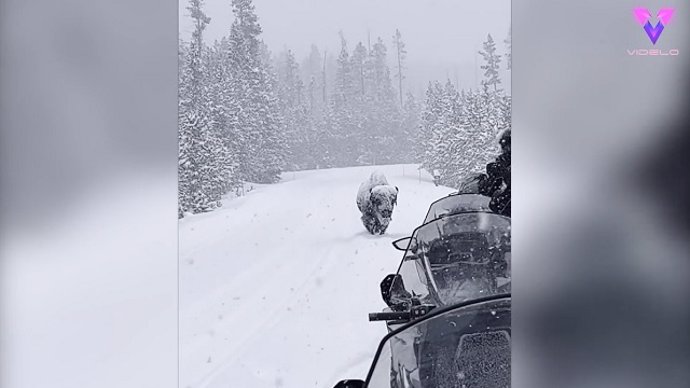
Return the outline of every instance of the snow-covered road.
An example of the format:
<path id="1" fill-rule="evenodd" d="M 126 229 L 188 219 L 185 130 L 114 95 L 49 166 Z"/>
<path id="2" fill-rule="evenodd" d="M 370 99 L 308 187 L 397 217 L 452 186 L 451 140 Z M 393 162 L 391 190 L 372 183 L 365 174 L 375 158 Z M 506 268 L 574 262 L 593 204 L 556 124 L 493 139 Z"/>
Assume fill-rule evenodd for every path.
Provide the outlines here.
<path id="1" fill-rule="evenodd" d="M 330 388 L 341 378 L 364 378 L 377 344 L 386 333 L 384 323 L 368 323 L 366 314 L 384 308 L 380 297 L 379 282 L 388 273 L 395 272 L 401 256 L 389 242 L 407 235 L 420 223 L 431 201 L 452 192 L 449 188 L 435 187 L 428 176 L 419 177 L 416 165 L 346 168 L 285 173 L 282 183 L 258 187 L 243 197 L 225 201 L 222 208 L 210 213 L 185 217 L 180 223 L 180 387 L 239 387 L 246 388 L 285 387 L 296 388 L 315 387 Z M 355 198 L 359 185 L 374 170 L 382 171 L 400 191 L 392 222 L 385 236 L 370 236 L 361 224 Z"/>

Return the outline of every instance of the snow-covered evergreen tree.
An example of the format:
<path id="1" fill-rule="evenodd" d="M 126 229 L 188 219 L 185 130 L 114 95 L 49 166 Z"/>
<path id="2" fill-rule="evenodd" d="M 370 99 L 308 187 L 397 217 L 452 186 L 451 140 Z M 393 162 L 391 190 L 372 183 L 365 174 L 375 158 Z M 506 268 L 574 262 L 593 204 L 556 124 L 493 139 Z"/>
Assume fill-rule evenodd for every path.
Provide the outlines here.
<path id="1" fill-rule="evenodd" d="M 444 86 L 437 82 L 429 85 L 425 107 L 422 116 L 416 155 L 423 168 L 439 178 L 440 183 L 452 187 L 458 187 L 469 176 L 483 171 L 485 167 L 498 153 L 498 135 L 510 126 L 509 107 L 510 99 L 501 93 L 489 89 L 489 83 L 484 83 L 481 91 L 470 90 L 458 92 L 449 80 Z"/>
<path id="2" fill-rule="evenodd" d="M 351 64 L 355 95 L 358 102 L 363 102 L 366 91 L 365 87 L 367 71 L 366 65 L 368 53 L 367 50 L 360 41 L 356 46 L 351 57 Z"/>
<path id="3" fill-rule="evenodd" d="M 309 54 L 302 63 L 300 76 L 305 85 L 305 97 L 308 102 L 308 109 L 315 114 L 319 113 L 323 111 L 324 102 L 322 93 L 323 89 L 322 71 L 323 67 L 323 57 L 320 51 L 316 45 L 312 44 L 310 50 Z"/>
<path id="4" fill-rule="evenodd" d="M 353 76 L 352 65 L 346 39 L 341 31 L 341 49 L 336 64 L 335 80 L 329 112 L 329 120 L 330 138 L 328 146 L 330 157 L 337 166 L 355 165 L 357 158 L 357 150 L 355 126 L 355 114 L 354 110 L 356 94 L 356 84 Z"/>
<path id="5" fill-rule="evenodd" d="M 216 41 L 208 51 L 207 58 L 207 84 L 206 91 L 210 104 L 210 113 L 214 128 L 214 133 L 220 138 L 223 148 L 216 155 L 217 160 L 225 166 L 225 175 L 224 192 L 236 190 L 242 185 L 238 173 L 237 151 L 241 145 L 239 141 L 240 136 L 236 125 L 234 113 L 238 111 L 237 101 L 233 97 L 231 93 L 230 71 L 226 60 L 229 48 L 229 41 L 224 37 L 220 41 Z"/>
<path id="6" fill-rule="evenodd" d="M 408 92 L 405 101 L 403 108 L 402 115 L 401 131 L 402 135 L 397 143 L 399 160 L 402 162 L 408 163 L 415 160 L 415 143 L 417 139 L 420 122 L 421 109 L 419 104 L 412 93 Z"/>
<path id="7" fill-rule="evenodd" d="M 464 157 L 456 161 L 453 177 L 448 181 L 454 187 L 458 187 L 461 182 L 472 174 L 482 172 L 486 164 L 498 154 L 498 143 L 497 139 L 499 132 L 497 124 L 498 113 L 492 99 L 495 94 L 488 91 L 488 85 L 484 84 L 482 92 L 472 91 L 464 94 L 463 109 L 461 115 L 461 121 L 460 130 L 451 140 L 455 152 L 460 152 Z"/>
<path id="8" fill-rule="evenodd" d="M 485 62 L 481 67 L 484 71 L 485 80 L 482 83 L 489 86 L 493 86 L 494 91 L 498 91 L 498 86 L 501 82 L 499 72 L 501 57 L 497 52 L 495 43 L 491 35 L 488 33 L 487 40 L 483 44 L 483 50 L 478 52 L 482 56 Z"/>
<path id="9" fill-rule="evenodd" d="M 401 120 L 399 106 L 396 101 L 397 99 L 392 84 L 391 73 L 387 61 L 387 49 L 382 39 L 378 38 L 373 45 L 369 58 L 371 63 L 370 86 L 371 93 L 370 116 L 370 126 L 368 133 L 375 139 L 370 143 L 374 146 L 369 150 L 369 158 L 373 164 L 385 164 L 399 161 L 397 149 L 397 142 L 402 134 L 400 130 Z"/>
<path id="10" fill-rule="evenodd" d="M 443 91 L 441 84 L 437 81 L 435 82 L 430 82 L 427 88 L 425 104 L 421 117 L 421 122 L 415 149 L 415 158 L 422 168 L 430 172 L 434 171 L 436 167 L 433 162 L 437 138 L 434 133 L 443 119 L 444 109 L 441 104 L 442 101 Z"/>
<path id="11" fill-rule="evenodd" d="M 340 35 L 341 41 L 341 49 L 337 60 L 336 75 L 332 101 L 336 109 L 344 109 L 347 105 L 348 101 L 352 96 L 352 85 L 353 87 L 351 65 L 347 42 L 342 31 Z"/>
<path id="12" fill-rule="evenodd" d="M 419 115 L 419 108 L 414 104 L 409 105 L 409 114 L 397 104 L 397 94 L 392 85 L 391 73 L 387 60 L 387 48 L 379 37 L 369 49 L 359 41 L 350 52 L 345 35 L 341 33 L 341 48 L 333 67 L 333 79 L 329 82 L 328 104 L 320 105 L 320 98 L 326 77 L 324 73 L 327 61 L 313 45 L 309 56 L 302 62 L 309 70 L 298 71 L 297 76 L 306 74 L 311 79 L 307 82 L 293 81 L 296 64 L 294 57 L 286 52 L 281 54 L 275 63 L 278 70 L 279 97 L 286 126 L 289 143 L 291 168 L 312 168 L 409 162 L 413 162 L 412 139 L 417 130 L 417 122 L 413 117 Z M 286 108 L 294 106 L 294 100 L 291 96 L 294 82 L 301 85 L 302 91 L 299 95 L 302 102 L 295 113 Z"/>
<path id="13" fill-rule="evenodd" d="M 262 31 L 251 0 L 232 0 L 232 9 L 235 16 L 229 36 L 228 64 L 231 74 L 231 89 L 238 111 L 234 112 L 234 125 L 239 129 L 238 142 L 241 145 L 238 150 L 239 173 L 243 180 L 262 183 L 270 183 L 277 182 L 285 162 L 286 148 L 282 118 L 279 110 L 278 101 L 274 93 L 275 79 L 264 55 L 262 43 L 259 38 Z"/>
<path id="14" fill-rule="evenodd" d="M 178 166 L 179 194 L 178 214 L 181 218 L 187 212 L 197 213 L 210 210 L 220 205 L 220 200 L 225 188 L 228 170 L 228 165 L 222 157 L 225 153 L 222 141 L 212 119 L 210 101 L 207 92 L 207 72 L 203 39 L 203 31 L 210 20 L 202 10 L 203 0 L 190 0 L 187 8 L 194 22 L 195 29 L 189 46 L 182 45 L 181 50 L 182 60 L 180 72 L 179 103 L 179 126 L 178 131 L 179 149 Z"/>
<path id="15" fill-rule="evenodd" d="M 285 131 L 288 142 L 289 155 L 288 160 L 288 168 L 295 170 L 311 168 L 316 168 L 318 156 L 314 154 L 319 150 L 319 146 L 316 142 L 316 137 L 314 125 L 314 118 L 310 112 L 310 108 L 313 103 L 313 97 L 307 100 L 304 96 L 304 85 L 301 79 L 299 67 L 291 50 L 287 50 L 277 59 L 279 99 L 285 123 Z"/>

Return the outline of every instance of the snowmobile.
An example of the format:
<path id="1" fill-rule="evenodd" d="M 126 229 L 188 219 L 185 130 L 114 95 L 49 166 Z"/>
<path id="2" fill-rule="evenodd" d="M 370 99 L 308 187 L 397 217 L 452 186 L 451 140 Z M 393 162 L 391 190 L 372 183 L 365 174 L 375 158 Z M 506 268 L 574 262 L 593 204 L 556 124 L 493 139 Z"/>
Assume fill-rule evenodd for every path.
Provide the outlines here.
<path id="1" fill-rule="evenodd" d="M 510 283 L 510 219 L 492 212 L 489 208 L 490 198 L 475 194 L 455 194 L 432 203 L 422 224 L 409 237 L 397 240 L 392 244 L 398 249 L 406 251 L 396 274 L 387 275 L 381 283 L 381 295 L 388 308 L 385 312 L 370 313 L 370 321 L 386 321 L 389 333 L 380 344 L 373 364 L 365 380 L 343 380 L 335 386 L 340 388 L 353 387 L 429 388 L 436 387 L 510 387 L 510 329 L 511 306 Z"/>

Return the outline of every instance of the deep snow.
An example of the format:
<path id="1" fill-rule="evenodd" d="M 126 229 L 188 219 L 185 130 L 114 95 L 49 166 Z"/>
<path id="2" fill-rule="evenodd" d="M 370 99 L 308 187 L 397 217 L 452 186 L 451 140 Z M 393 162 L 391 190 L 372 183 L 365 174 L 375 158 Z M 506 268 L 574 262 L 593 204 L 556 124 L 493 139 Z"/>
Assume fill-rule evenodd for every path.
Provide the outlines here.
<path id="1" fill-rule="evenodd" d="M 395 272 L 401 256 L 389 243 L 408 234 L 422 221 L 430 202 L 451 192 L 449 188 L 434 186 L 427 174 L 420 175 L 414 165 L 360 167 L 284 173 L 282 183 L 257 187 L 245 196 L 225 201 L 223 207 L 210 213 L 186 217 L 180 221 L 180 387 L 243 387 L 252 388 L 275 387 L 332 387 L 339 379 L 365 377 L 378 343 L 386 333 L 384 324 L 367 322 L 367 313 L 381 310 L 384 306 L 380 297 L 379 282 L 388 273 Z M 383 172 L 391 184 L 399 187 L 398 203 L 389 229 L 384 236 L 371 236 L 362 226 L 356 200 L 358 187 L 374 170 Z"/>

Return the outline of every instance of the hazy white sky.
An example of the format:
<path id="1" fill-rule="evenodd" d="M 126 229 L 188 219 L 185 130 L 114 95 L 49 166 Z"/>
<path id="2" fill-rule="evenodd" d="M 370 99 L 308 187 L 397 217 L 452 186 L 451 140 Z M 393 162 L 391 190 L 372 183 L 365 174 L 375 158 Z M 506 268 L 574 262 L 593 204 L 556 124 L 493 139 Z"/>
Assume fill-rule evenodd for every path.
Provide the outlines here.
<path id="1" fill-rule="evenodd" d="M 351 50 L 358 40 L 366 43 L 368 33 L 373 40 L 380 35 L 390 48 L 395 28 L 400 29 L 408 50 L 408 83 L 411 89 L 423 89 L 429 80 L 449 78 L 461 87 L 473 87 L 476 77 L 481 77 L 480 69 L 475 72 L 475 56 L 488 32 L 492 34 L 501 52 L 506 51 L 503 42 L 510 27 L 510 0 L 255 0 L 254 4 L 263 30 L 263 39 L 274 53 L 287 47 L 293 50 L 299 59 L 307 55 L 312 43 L 333 53 L 339 50 L 339 31 L 343 30 Z M 206 41 L 212 41 L 228 34 L 230 25 L 233 19 L 229 0 L 205 0 L 205 11 L 212 20 L 206 31 Z M 180 0 L 180 34 L 182 39 L 188 40 L 193 28 L 186 9 L 187 0 Z"/>

